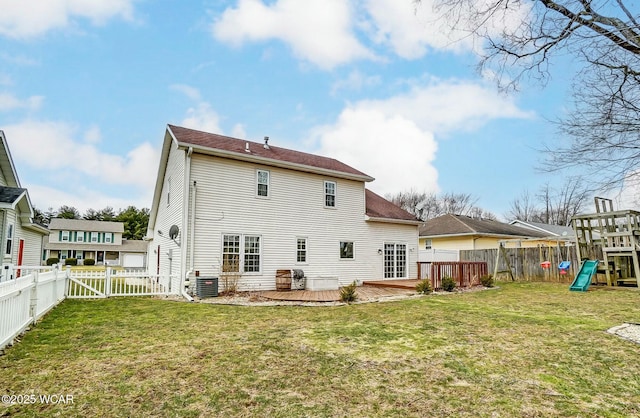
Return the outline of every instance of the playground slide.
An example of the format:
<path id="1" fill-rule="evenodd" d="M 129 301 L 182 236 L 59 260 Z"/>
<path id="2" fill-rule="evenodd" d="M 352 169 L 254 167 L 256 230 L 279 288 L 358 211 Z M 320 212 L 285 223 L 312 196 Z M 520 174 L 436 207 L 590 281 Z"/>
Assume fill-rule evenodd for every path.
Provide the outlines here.
<path id="1" fill-rule="evenodd" d="M 570 288 L 571 291 L 580 291 L 585 292 L 589 288 L 593 276 L 596 272 L 598 267 L 598 260 L 585 260 L 582 264 L 580 270 L 576 276 Z"/>

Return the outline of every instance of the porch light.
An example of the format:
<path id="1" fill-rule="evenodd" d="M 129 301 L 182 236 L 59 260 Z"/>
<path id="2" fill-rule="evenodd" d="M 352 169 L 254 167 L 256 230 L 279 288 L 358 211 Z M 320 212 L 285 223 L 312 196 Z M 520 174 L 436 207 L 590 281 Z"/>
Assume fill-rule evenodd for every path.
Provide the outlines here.
<path id="1" fill-rule="evenodd" d="M 378 255 L 382 255 L 383 252 L 382 249 L 378 249 L 377 251 Z"/>

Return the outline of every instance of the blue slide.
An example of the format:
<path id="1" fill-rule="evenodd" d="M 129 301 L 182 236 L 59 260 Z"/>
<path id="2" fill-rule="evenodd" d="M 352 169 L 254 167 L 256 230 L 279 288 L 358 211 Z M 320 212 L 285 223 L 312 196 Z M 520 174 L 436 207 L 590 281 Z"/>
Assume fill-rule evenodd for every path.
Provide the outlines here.
<path id="1" fill-rule="evenodd" d="M 576 276 L 571 286 L 570 287 L 570 291 L 579 291 L 586 292 L 590 285 L 593 277 L 597 270 L 599 262 L 598 260 L 585 260 L 582 264 L 580 270 Z"/>

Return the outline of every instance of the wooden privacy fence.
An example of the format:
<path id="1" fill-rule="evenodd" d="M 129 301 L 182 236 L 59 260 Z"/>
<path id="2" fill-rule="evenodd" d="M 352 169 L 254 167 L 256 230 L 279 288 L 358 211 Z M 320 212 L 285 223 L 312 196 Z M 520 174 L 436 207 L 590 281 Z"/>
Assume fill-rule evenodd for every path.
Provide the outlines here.
<path id="1" fill-rule="evenodd" d="M 472 250 L 460 250 L 460 259 L 467 261 L 480 261 L 488 263 L 488 273 L 493 274 L 496 269 L 496 261 L 498 261 L 497 271 L 501 272 L 495 280 L 511 280 L 510 276 L 502 273 L 511 270 L 514 280 L 525 281 L 572 282 L 581 265 L 577 258 L 575 246 L 561 245 L 556 246 L 545 245 L 529 248 L 502 248 L 503 253 L 498 257 L 498 249 Z M 562 261 L 570 261 L 570 267 L 563 273 L 558 267 Z M 543 268 L 543 262 L 549 262 L 549 268 Z"/>
<path id="2" fill-rule="evenodd" d="M 488 274 L 488 266 L 486 262 L 472 262 L 467 261 L 463 262 L 418 262 L 418 277 L 421 279 L 429 279 L 433 289 L 437 289 L 442 288 L 442 278 L 449 277 L 453 278 L 458 287 L 468 287 L 480 284 L 480 278 L 484 275 Z"/>
<path id="3" fill-rule="evenodd" d="M 67 273 L 54 268 L 42 269 L 38 267 L 17 267 L 21 272 L 29 270 L 29 274 L 21 274 L 20 278 L 0 283 L 0 350 L 9 344 L 19 335 L 65 298 Z"/>

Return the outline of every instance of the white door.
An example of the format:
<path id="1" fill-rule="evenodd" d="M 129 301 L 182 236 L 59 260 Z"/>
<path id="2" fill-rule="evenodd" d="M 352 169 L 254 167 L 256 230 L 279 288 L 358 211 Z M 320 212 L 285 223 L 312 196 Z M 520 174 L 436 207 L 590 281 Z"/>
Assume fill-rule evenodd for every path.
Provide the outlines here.
<path id="1" fill-rule="evenodd" d="M 407 278 L 407 248 L 406 244 L 396 243 L 384 243 L 384 278 L 394 279 L 392 278 L 400 279 Z"/>

